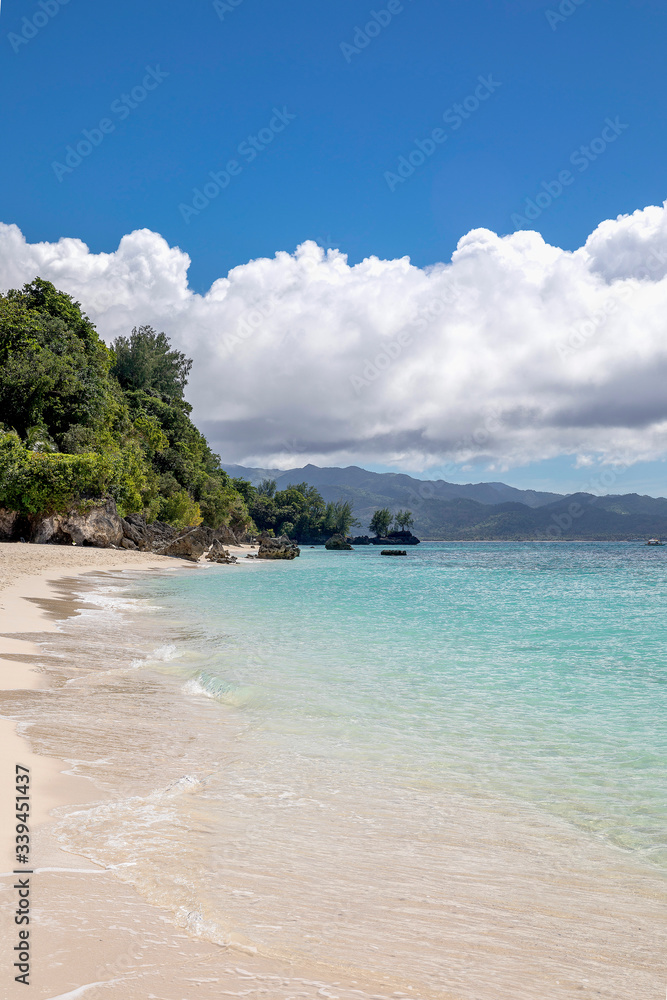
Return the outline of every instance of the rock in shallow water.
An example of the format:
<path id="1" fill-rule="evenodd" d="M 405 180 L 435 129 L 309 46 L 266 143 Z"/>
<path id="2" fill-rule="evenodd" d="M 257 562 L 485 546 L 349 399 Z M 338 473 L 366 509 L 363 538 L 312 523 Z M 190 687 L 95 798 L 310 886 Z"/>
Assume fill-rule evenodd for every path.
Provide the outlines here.
<path id="1" fill-rule="evenodd" d="M 340 534 L 335 534 L 325 542 L 325 547 L 327 550 L 342 551 L 352 551 L 352 545 L 348 543 L 345 537 Z"/>
<path id="2" fill-rule="evenodd" d="M 283 535 L 277 538 L 273 538 L 263 533 L 259 538 L 259 550 L 256 558 L 265 559 L 285 559 L 290 560 L 300 556 L 300 549 L 296 542 Z"/>

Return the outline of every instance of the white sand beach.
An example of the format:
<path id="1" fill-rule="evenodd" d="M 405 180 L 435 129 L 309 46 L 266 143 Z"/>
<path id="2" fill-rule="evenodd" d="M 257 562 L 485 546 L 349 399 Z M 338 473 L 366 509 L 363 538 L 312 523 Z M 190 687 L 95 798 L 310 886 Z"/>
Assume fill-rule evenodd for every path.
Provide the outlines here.
<path id="1" fill-rule="evenodd" d="M 241 939 L 225 947 L 199 936 L 197 926 L 179 927 L 168 909 L 152 904 L 122 878 L 122 866 L 136 863 L 121 851 L 119 866 L 105 867 L 60 847 L 54 836 L 53 809 L 112 802 L 109 792 L 76 772 L 76 764 L 35 751 L 14 719 L 0 718 L 3 767 L 0 791 L 1 828 L 0 938 L 11 942 L 16 933 L 8 900 L 13 900 L 14 763 L 19 763 L 31 770 L 32 897 L 33 901 L 31 996 L 38 1000 L 109 1000 L 218 1000 L 223 996 L 263 996 L 272 999 L 331 997 L 341 1000 L 417 996 L 422 1000 L 515 1000 L 537 997 L 561 998 L 590 995 L 605 1000 L 650 1000 L 658 981 L 665 921 L 660 878 L 638 873 L 620 852 L 585 844 L 557 824 L 527 832 L 511 816 L 486 814 L 471 800 L 460 814 L 452 803 L 443 842 L 451 867 L 449 913 L 442 927 L 442 952 L 431 957 L 451 969 L 452 989 L 409 991 L 400 962 L 395 961 L 395 977 L 365 975 L 358 964 L 325 966 L 302 955 L 291 960 L 258 954 Z M 59 671 L 50 672 L 42 644 L 57 632 L 57 624 L 85 607 L 85 589 L 145 573 L 244 572 L 232 566 L 198 567 L 183 561 L 134 552 L 2 543 L 0 547 L 0 695 L 5 705 L 33 690 L 41 699 L 53 686 Z M 170 734 L 164 733 L 165 748 L 155 747 L 157 769 L 165 761 L 165 780 L 169 780 Z M 39 745 L 58 746 L 69 749 L 66 739 L 51 730 L 39 733 Z M 26 996 L 25 987 L 5 978 L 7 1000 Z M 371 921 L 376 901 L 370 898 L 356 919 Z M 289 872 L 276 873 L 289 891 Z M 251 554 L 249 547 L 238 547 L 237 555 Z M 159 732 L 159 718 L 146 732 Z M 573 858 L 572 845 L 583 853 Z"/>

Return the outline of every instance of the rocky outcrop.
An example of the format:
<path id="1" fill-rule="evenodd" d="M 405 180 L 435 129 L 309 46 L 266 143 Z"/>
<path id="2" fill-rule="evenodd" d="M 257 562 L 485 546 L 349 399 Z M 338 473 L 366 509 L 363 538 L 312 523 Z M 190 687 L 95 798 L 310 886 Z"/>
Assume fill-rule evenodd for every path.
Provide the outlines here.
<path id="1" fill-rule="evenodd" d="M 325 547 L 327 550 L 344 551 L 352 551 L 352 545 L 348 543 L 345 537 L 340 534 L 335 534 L 325 542 Z"/>
<path id="2" fill-rule="evenodd" d="M 18 532 L 18 524 L 20 517 L 19 513 L 0 508 L 0 541 L 12 541 L 16 539 Z"/>
<path id="3" fill-rule="evenodd" d="M 363 545 L 367 545 L 371 544 L 371 540 L 370 536 L 366 535 L 356 536 L 351 538 L 350 541 L 353 546 Z"/>
<path id="4" fill-rule="evenodd" d="M 230 555 L 228 550 L 224 548 L 223 544 L 219 539 L 215 539 L 212 544 L 206 555 L 206 559 L 209 561 L 221 564 L 232 564 L 237 563 L 237 557 Z"/>
<path id="5" fill-rule="evenodd" d="M 88 511 L 71 511 L 67 513 L 36 517 L 0 509 L 0 541 L 16 541 L 25 539 L 37 544 L 71 544 L 103 548 L 119 548 L 148 552 L 196 562 L 207 552 L 210 561 L 221 563 L 234 563 L 238 561 L 223 546 L 239 544 L 234 531 L 226 526 L 216 529 L 200 526 L 179 530 L 168 524 L 159 521 L 149 524 L 139 514 L 129 514 L 124 518 L 119 515 L 114 501 L 109 498 Z M 295 544 L 286 539 L 270 539 L 272 554 L 262 558 L 293 558 L 300 553 Z M 295 551 L 291 554 L 285 554 L 294 547 Z"/>
<path id="6" fill-rule="evenodd" d="M 152 546 L 152 551 L 158 554 L 173 557 L 186 559 L 196 563 L 213 542 L 213 529 L 201 526 L 185 530 L 172 539 L 163 544 L 156 544 Z"/>
<path id="7" fill-rule="evenodd" d="M 163 522 L 155 522 L 148 526 L 143 517 L 137 514 L 129 514 L 123 521 L 123 530 L 124 540 L 133 543 L 136 548 L 142 551 L 155 551 L 157 547 L 164 546 L 179 534 L 177 529 Z M 128 548 L 133 546 L 123 543 L 123 547 Z"/>
<path id="8" fill-rule="evenodd" d="M 415 545 L 420 544 L 420 539 L 415 536 L 409 531 L 396 531 L 390 533 L 385 537 L 377 537 L 372 539 L 371 543 L 375 545 Z"/>
<path id="9" fill-rule="evenodd" d="M 245 531 L 238 531 L 234 533 L 236 538 L 236 543 L 230 541 L 230 544 L 257 544 L 257 536 L 251 532 Z M 229 528 L 224 530 L 230 530 Z"/>
<path id="10" fill-rule="evenodd" d="M 215 538 L 223 544 L 232 545 L 239 545 L 239 540 L 232 529 L 226 526 L 223 526 L 215 530 Z"/>
<path id="11" fill-rule="evenodd" d="M 71 512 L 64 514 L 56 514 L 31 521 L 30 541 L 37 544 L 72 544 L 102 548 L 119 547 L 124 537 L 122 518 L 118 514 L 114 501 L 110 499 L 103 504 L 85 513 Z"/>
<path id="12" fill-rule="evenodd" d="M 284 535 L 276 538 L 272 538 L 266 534 L 262 534 L 259 538 L 259 550 L 257 556 L 260 559 L 281 559 L 290 560 L 300 556 L 300 549 L 296 543 Z"/>

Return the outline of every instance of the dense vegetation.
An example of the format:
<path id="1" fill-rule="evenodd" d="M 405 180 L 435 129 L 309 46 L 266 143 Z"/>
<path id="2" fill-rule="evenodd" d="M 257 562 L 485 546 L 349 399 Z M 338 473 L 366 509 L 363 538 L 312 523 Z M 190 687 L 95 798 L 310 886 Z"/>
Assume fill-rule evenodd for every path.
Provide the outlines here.
<path id="1" fill-rule="evenodd" d="M 369 525 L 369 530 L 373 532 L 377 537 L 385 537 L 389 532 L 393 522 L 393 531 L 398 532 L 409 532 L 414 523 L 414 520 L 410 511 L 406 510 L 400 510 L 393 516 L 389 508 L 382 508 L 374 512 Z"/>
<path id="2" fill-rule="evenodd" d="M 73 299 L 39 278 L 22 288 L 0 296 L 0 506 L 34 515 L 61 511 L 111 495 L 122 513 L 143 512 L 149 521 L 160 519 L 179 527 L 205 522 L 214 527 L 227 523 L 238 530 L 253 525 L 245 502 L 190 419 L 191 406 L 183 398 L 191 361 L 171 347 L 165 335 L 143 326 L 107 347 Z"/>
<path id="3" fill-rule="evenodd" d="M 350 503 L 342 501 L 325 502 L 316 488 L 305 483 L 290 485 L 278 492 L 275 481 L 266 479 L 257 488 L 242 479 L 233 479 L 232 483 L 243 496 L 252 517 L 258 529 L 286 535 L 304 543 L 322 542 L 337 533 L 347 535 L 355 521 Z"/>
<path id="4" fill-rule="evenodd" d="M 37 516 L 89 506 L 105 497 L 113 497 L 121 514 L 142 513 L 148 521 L 162 520 L 179 528 L 204 522 L 212 527 L 228 525 L 235 530 L 266 531 L 309 542 L 323 541 L 336 532 L 347 534 L 354 523 L 351 505 L 342 501 L 325 503 L 317 489 L 302 482 L 277 491 L 275 482 L 266 481 L 256 488 L 243 479 L 231 480 L 190 418 L 191 408 L 184 397 L 192 361 L 171 346 L 167 337 L 144 325 L 106 347 L 76 301 L 40 278 L 0 297 L 0 507 Z"/>

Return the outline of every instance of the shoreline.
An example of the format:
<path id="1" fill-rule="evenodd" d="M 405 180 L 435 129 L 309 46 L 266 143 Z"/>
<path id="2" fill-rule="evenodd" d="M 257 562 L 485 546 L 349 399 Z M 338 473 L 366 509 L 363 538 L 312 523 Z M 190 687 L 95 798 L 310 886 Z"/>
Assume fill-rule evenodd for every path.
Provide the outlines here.
<path id="1" fill-rule="evenodd" d="M 38 546 L 16 543 L 0 543 L 0 692 L 39 690 L 49 686 L 44 674 L 34 669 L 33 661 L 43 650 L 28 636 L 56 632 L 57 628 L 47 606 L 56 599 L 56 587 L 68 579 L 86 574 L 121 570 L 148 571 L 157 569 L 174 571 L 184 564 L 168 557 L 105 549 Z M 85 779 L 62 776 L 68 764 L 55 758 L 43 757 L 32 752 L 29 743 L 12 720 L 0 716 L 0 754 L 4 760 L 28 759 L 43 762 L 36 776 L 37 792 L 32 813 L 33 827 L 48 822 L 50 811 L 58 806 L 77 803 L 86 789 Z M 0 784 L 0 829 L 7 830 L 13 814 L 6 812 L 12 786 L 7 784 L 7 777 L 5 773 Z M 0 852 L 4 871 L 7 865 L 7 846 L 3 842 Z M 45 558 L 49 565 L 38 568 Z"/>
<path id="2" fill-rule="evenodd" d="M 14 763 L 30 767 L 31 890 L 33 894 L 30 939 L 32 954 L 29 983 L 33 1000 L 110 1000 L 146 1000 L 147 995 L 171 1000 L 219 1000 L 221 994 L 244 996 L 249 986 L 273 998 L 328 995 L 333 971 L 307 962 L 293 966 L 291 962 L 259 956 L 239 942 L 238 946 L 223 946 L 180 927 L 169 912 L 143 898 L 137 887 L 119 878 L 114 866 L 104 866 L 60 846 L 54 835 L 59 813 L 115 802 L 91 777 L 78 775 L 67 760 L 35 751 L 17 719 L 0 715 L 0 754 L 9 763 L 0 780 L 0 940 L 4 941 L 0 963 L 3 993 L 9 1000 L 25 996 L 24 985 L 13 980 L 11 947 L 19 942 L 8 900 L 15 879 L 13 849 Z M 12 543 L 0 543 L 0 698 L 50 690 L 53 679 L 34 663 L 48 658 L 40 641 L 59 631 L 56 623 L 77 615 L 88 606 L 73 590 L 88 582 L 94 587 L 107 573 L 147 574 L 201 569 L 229 573 L 230 568 L 131 551 Z M 385 982 L 354 980 L 349 988 L 339 983 L 335 993 L 342 1000 L 360 1000 L 371 995 L 389 1000 Z M 240 559 L 257 551 L 249 546 L 227 547 Z"/>
<path id="3" fill-rule="evenodd" d="M 261 992 L 271 1000 L 333 996 L 346 1000 L 394 996 L 458 1000 L 471 995 L 466 988 L 441 990 L 406 993 L 398 966 L 392 983 L 354 968 L 326 967 L 303 956 L 289 960 L 259 956 L 240 941 L 233 946 L 215 944 L 176 923 L 172 911 L 150 902 L 115 869 L 134 863 L 129 851 L 105 860 L 122 862 L 104 867 L 82 855 L 63 850 L 55 838 L 53 810 L 67 810 L 76 825 L 77 807 L 115 804 L 129 794 L 125 783 L 98 785 L 96 776 L 117 778 L 114 768 L 83 777 L 74 764 L 29 749 L 31 737 L 15 733 L 15 722 L 4 717 L 1 727 L 10 726 L 23 761 L 33 768 L 35 804 L 40 806 L 35 832 L 35 956 L 32 996 L 37 1000 L 107 1000 L 145 1000 L 149 995 L 164 1000 L 219 1000 L 220 996 Z M 447 851 L 471 850 L 478 872 L 459 896 L 456 881 L 451 886 L 458 911 L 457 919 L 447 924 L 447 953 L 456 956 L 476 924 L 459 921 L 468 908 L 476 921 L 489 905 L 497 909 L 492 940 L 474 951 L 482 996 L 512 999 L 518 995 L 537 996 L 538 968 L 548 956 L 513 951 L 523 938 L 514 938 L 513 921 L 543 920 L 563 974 L 567 977 L 571 961 L 563 946 L 572 933 L 574 894 L 582 896 L 583 909 L 598 926 L 586 949 L 577 949 L 577 964 L 585 962 L 600 994 L 613 1000 L 622 994 L 600 988 L 611 972 L 615 987 L 647 972 L 639 954 L 623 971 L 612 969 L 611 945 L 626 920 L 636 949 L 652 949 L 661 925 L 656 881 L 619 852 L 587 842 L 586 855 L 595 859 L 595 871 L 569 863 L 565 849 L 574 842 L 563 822 L 548 823 L 556 841 L 519 837 L 512 818 L 498 815 L 492 829 L 478 837 L 465 801 L 459 829 L 453 814 L 447 825 Z M 76 620 L 79 611 L 100 606 L 86 601 L 85 590 L 104 592 L 106 582 L 117 583 L 125 571 L 143 575 L 199 568 L 182 560 L 109 550 L 14 545 L 0 546 L 0 559 L 9 547 L 24 565 L 12 584 L 0 588 L 2 673 L 27 682 L 25 687 L 4 687 L 0 695 L 11 698 L 15 690 L 43 699 L 65 670 L 62 660 L 50 660 L 57 669 L 49 679 L 49 657 L 61 655 L 67 644 L 46 649 L 37 641 L 59 631 L 55 621 Z M 156 756 L 169 763 L 159 787 L 185 772 L 178 760 L 179 745 L 165 734 L 165 748 L 155 746 Z M 517 992 L 508 988 L 508 978 L 483 983 L 485 954 L 512 967 Z M 487 848 L 496 839 L 508 843 L 505 869 L 493 870 Z M 93 655 L 85 644 L 95 629 L 84 624 L 82 633 L 69 629 L 69 645 L 83 643 L 83 659 Z M 533 890 L 512 900 L 508 924 L 503 898 L 508 890 L 514 895 L 524 884 Z M 54 564 L 33 573 L 27 565 L 34 557 Z M 615 900 L 623 907 L 606 930 L 604 924 Z M 553 978 L 553 997 L 573 995 Z M 635 979 L 637 1000 L 653 994 Z M 17 984 L 10 983 L 9 1000 L 26 994 Z M 131 722 L 118 712 L 119 727 L 131 732 Z M 8 979 L 5 947 L 1 973 Z M 54 743 L 62 748 L 65 736 L 58 732 Z M 3 937 L 13 945 L 14 927 Z M 635 923 L 649 932 L 637 937 Z M 546 898 L 530 900 L 538 889 Z M 0 915 L 0 927 L 7 914 L 6 904 Z M 63 734 L 71 720 L 63 717 Z M 13 884 L 5 877 L 2 890 Z M 72 758 L 85 756 L 73 749 Z"/>
<path id="4" fill-rule="evenodd" d="M 160 982 L 162 969 L 173 960 L 173 949 L 179 948 L 185 972 L 194 975 L 218 957 L 220 949 L 206 941 L 199 941 L 169 925 L 161 911 L 145 902 L 136 890 L 96 863 L 60 848 L 53 835 L 54 811 L 109 798 L 89 778 L 75 774 L 67 761 L 35 752 L 13 718 L 0 717 L 0 756 L 11 765 L 3 770 L 0 786 L 0 857 L 1 939 L 5 942 L 0 969 L 8 1000 L 25 995 L 23 985 L 14 981 L 9 969 L 11 948 L 17 931 L 5 902 L 15 861 L 9 840 L 15 821 L 12 807 L 14 763 L 30 767 L 30 824 L 32 881 L 39 899 L 36 924 L 31 934 L 41 953 L 31 965 L 30 986 L 35 1000 L 85 995 L 88 1000 L 100 997 L 145 998 L 148 984 L 141 985 L 137 993 L 130 985 L 136 967 L 152 957 L 155 979 L 153 987 L 179 998 L 177 981 Z M 116 550 L 0 543 L 0 693 L 48 690 L 48 677 L 33 666 L 36 658 L 42 655 L 42 646 L 31 638 L 59 631 L 55 622 L 78 613 L 83 604 L 70 594 L 71 608 L 65 607 L 67 586 L 91 576 L 120 571 L 136 573 L 171 572 L 197 568 L 193 563 L 164 556 Z M 106 924 L 107 907 L 140 923 L 150 942 L 150 950 L 125 929 L 116 931 L 110 941 Z M 81 928 L 62 925 L 62 918 L 71 907 L 72 898 L 94 917 L 87 934 L 89 954 L 79 952 Z M 217 994 L 200 988 L 197 995 L 212 998 Z M 39 925 L 39 911 L 48 916 L 43 930 Z M 63 953 L 70 959 L 65 964 L 56 958 Z M 235 554 L 246 554 L 243 546 Z"/>

